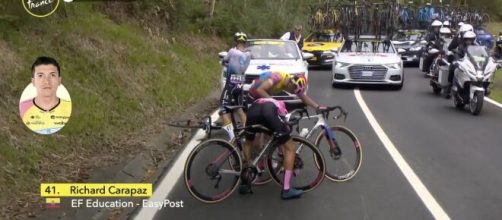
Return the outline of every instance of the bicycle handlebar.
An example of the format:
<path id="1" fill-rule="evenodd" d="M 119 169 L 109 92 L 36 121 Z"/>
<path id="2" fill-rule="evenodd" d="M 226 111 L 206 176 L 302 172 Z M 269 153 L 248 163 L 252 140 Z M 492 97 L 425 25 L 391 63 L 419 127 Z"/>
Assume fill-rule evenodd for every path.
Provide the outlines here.
<path id="1" fill-rule="evenodd" d="M 345 121 L 348 115 L 348 111 L 347 113 L 341 106 L 331 106 L 333 107 L 328 107 L 325 109 L 319 111 L 320 114 L 324 114 L 322 115 L 326 117 L 324 118 L 328 118 L 331 111 L 339 110 L 339 114 L 336 115 L 332 118 L 336 120 L 342 117 L 344 118 L 344 122 Z"/>

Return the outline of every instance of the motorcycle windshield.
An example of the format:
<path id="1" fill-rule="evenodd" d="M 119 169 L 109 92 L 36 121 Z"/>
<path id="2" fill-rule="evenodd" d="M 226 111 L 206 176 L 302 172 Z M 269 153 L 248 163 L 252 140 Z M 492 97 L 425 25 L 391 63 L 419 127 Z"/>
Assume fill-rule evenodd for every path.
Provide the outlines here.
<path id="1" fill-rule="evenodd" d="M 484 46 L 470 46 L 467 48 L 467 52 L 469 59 L 476 69 L 477 70 L 483 70 L 488 61 L 489 57 L 489 56 Z"/>

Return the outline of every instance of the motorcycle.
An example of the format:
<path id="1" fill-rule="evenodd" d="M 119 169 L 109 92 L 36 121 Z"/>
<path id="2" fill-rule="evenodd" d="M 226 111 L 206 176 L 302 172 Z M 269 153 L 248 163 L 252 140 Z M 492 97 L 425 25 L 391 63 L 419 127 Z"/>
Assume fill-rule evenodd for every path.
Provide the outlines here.
<path id="1" fill-rule="evenodd" d="M 465 56 L 454 63 L 456 66 L 452 88 L 452 96 L 455 107 L 462 110 L 468 103 L 471 114 L 478 115 L 481 111 L 485 95 L 487 95 L 488 87 L 493 80 L 493 76 L 497 68 L 497 64 L 494 62 L 493 58 L 489 56 L 484 46 L 468 46 Z"/>
<path id="2" fill-rule="evenodd" d="M 430 75 L 431 79 L 430 80 L 430 85 L 432 88 L 433 93 L 437 95 L 441 94 L 441 91 L 445 91 L 449 84 L 448 79 L 449 70 L 450 66 L 450 62 L 448 61 L 448 57 L 453 55 L 453 53 L 447 50 L 447 46 L 453 39 L 444 39 L 442 42 L 443 49 L 439 55 L 434 60 L 431 66 Z M 436 52 L 435 50 L 431 52 Z"/>
<path id="3" fill-rule="evenodd" d="M 426 78 L 431 76 L 432 65 L 430 65 L 429 70 L 429 74 L 427 74 L 427 70 L 425 69 L 424 62 L 425 60 L 428 56 L 437 54 L 441 51 L 432 46 L 436 44 L 436 42 L 432 42 L 432 45 L 429 46 L 422 51 L 424 51 L 420 58 L 419 63 L 419 68 L 423 73 L 424 71 L 424 77 Z"/>

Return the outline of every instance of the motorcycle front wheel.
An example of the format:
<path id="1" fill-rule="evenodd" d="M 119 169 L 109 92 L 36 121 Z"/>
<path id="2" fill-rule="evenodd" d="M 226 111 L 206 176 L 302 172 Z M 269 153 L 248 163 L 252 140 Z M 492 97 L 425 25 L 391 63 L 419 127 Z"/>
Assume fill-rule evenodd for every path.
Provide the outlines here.
<path id="1" fill-rule="evenodd" d="M 469 109 L 472 115 L 479 115 L 479 114 L 481 111 L 483 105 L 484 97 L 484 92 L 482 91 L 476 91 L 473 96 L 473 97 L 470 101 L 469 105 Z"/>

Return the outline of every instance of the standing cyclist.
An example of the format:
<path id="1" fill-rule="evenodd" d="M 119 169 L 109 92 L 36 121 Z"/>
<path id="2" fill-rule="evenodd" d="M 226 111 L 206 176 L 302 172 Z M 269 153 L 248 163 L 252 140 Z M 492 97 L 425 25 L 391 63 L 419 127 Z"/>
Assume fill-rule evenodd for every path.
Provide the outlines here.
<path id="1" fill-rule="evenodd" d="M 292 76 L 286 73 L 276 72 L 265 72 L 260 75 L 259 79 L 255 80 L 252 84 L 249 93 L 250 97 L 255 100 L 252 104 L 247 113 L 247 122 L 246 126 L 260 124 L 265 126 L 272 131 L 277 134 L 277 138 L 281 145 L 284 155 L 284 159 L 283 166 L 285 170 L 283 183 L 284 183 L 281 195 L 281 199 L 293 199 L 298 198 L 302 195 L 303 191 L 290 187 L 290 183 L 293 172 L 295 157 L 295 146 L 290 136 L 291 128 L 285 123 L 284 118 L 287 112 L 284 102 L 273 99 L 271 96 L 279 93 L 285 91 L 296 94 L 304 103 L 319 110 L 325 108 L 320 106 L 304 93 L 307 86 L 307 79 L 303 76 Z M 251 157 L 252 143 L 255 138 L 255 133 L 249 131 L 248 133 L 244 147 L 245 160 L 249 161 Z M 250 188 L 250 183 L 242 183 L 240 190 L 241 193 L 246 193 Z"/>
<path id="2" fill-rule="evenodd" d="M 247 35 L 241 31 L 234 34 L 234 38 L 236 45 L 234 48 L 230 49 L 227 55 L 223 59 L 223 63 L 228 63 L 226 75 L 226 82 L 220 98 L 220 115 L 222 115 L 223 127 L 228 133 L 230 140 L 234 139 L 233 125 L 230 116 L 231 112 L 227 112 L 224 106 L 239 105 L 243 105 L 241 83 L 243 83 L 244 74 L 250 62 L 250 53 L 246 50 L 245 43 L 247 39 Z M 246 124 L 246 115 L 242 109 L 238 109 L 237 113 L 242 124 Z"/>

